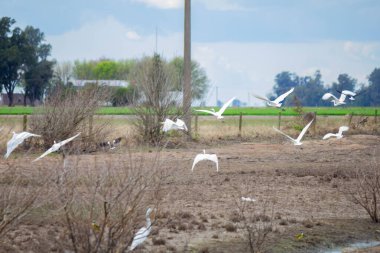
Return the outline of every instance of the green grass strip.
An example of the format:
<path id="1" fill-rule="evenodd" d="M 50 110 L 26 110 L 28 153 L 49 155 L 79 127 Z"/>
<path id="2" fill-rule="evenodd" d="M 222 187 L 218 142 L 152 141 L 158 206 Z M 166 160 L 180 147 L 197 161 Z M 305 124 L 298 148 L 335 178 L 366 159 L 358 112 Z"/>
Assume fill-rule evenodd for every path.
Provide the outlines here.
<path id="1" fill-rule="evenodd" d="M 345 115 L 352 113 L 356 115 L 370 116 L 374 116 L 376 109 L 379 115 L 380 113 L 380 107 L 304 107 L 303 110 L 305 112 L 317 112 L 318 115 L 328 115 L 332 116 L 334 115 L 338 116 Z M 293 107 L 284 107 L 285 111 L 281 111 L 281 109 L 268 107 L 247 107 L 243 108 L 228 108 L 224 113 L 225 116 L 235 116 L 240 115 L 241 112 L 244 115 L 252 115 L 273 116 L 278 115 L 280 111 L 282 115 L 287 116 L 292 116 L 297 115 Z M 12 107 L 2 106 L 0 109 L 0 115 L 28 115 L 41 109 L 41 107 L 28 107 L 18 106 Z M 97 115 L 133 115 L 134 113 L 133 109 L 128 107 L 103 107 L 97 110 Z M 193 112 L 194 115 L 208 115 L 210 114 L 194 111 L 197 109 L 209 109 L 214 108 L 216 111 L 220 109 L 216 107 L 194 107 Z"/>

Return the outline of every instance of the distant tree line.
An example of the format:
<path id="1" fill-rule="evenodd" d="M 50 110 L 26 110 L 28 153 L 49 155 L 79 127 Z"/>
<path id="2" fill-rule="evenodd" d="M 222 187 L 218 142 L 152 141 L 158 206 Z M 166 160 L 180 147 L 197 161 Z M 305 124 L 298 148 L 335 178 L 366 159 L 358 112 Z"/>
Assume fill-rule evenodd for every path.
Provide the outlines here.
<path id="1" fill-rule="evenodd" d="M 74 78 L 82 80 L 93 80 L 96 85 L 98 80 L 124 80 L 129 82 L 129 87 L 116 87 L 110 88 L 110 103 L 115 106 L 120 106 L 131 104 L 134 98 L 139 98 L 137 87 L 139 83 L 134 76 L 141 63 L 158 56 L 157 55 L 135 59 L 119 60 L 103 59 L 88 61 L 62 62 L 58 63 L 53 60 L 47 60 L 51 52 L 51 45 L 44 42 L 44 33 L 37 28 L 28 25 L 24 30 L 18 27 L 14 27 L 16 20 L 3 16 L 0 20 L 0 92 L 4 89 L 8 96 L 9 106 L 13 106 L 13 96 L 16 85 L 24 88 L 24 106 L 28 98 L 33 106 L 36 100 L 42 100 L 57 89 L 74 89 L 74 84 L 70 81 Z M 299 76 L 295 73 L 285 71 L 276 75 L 273 90 L 272 99 L 294 87 L 294 91 L 285 102 L 288 107 L 297 103 L 306 106 L 331 106 L 330 102 L 321 99 L 324 93 L 330 92 L 337 96 L 341 95 L 335 90 L 348 90 L 355 91 L 359 94 L 354 102 L 350 101 L 349 105 L 356 106 L 380 106 L 380 68 L 376 68 L 368 75 L 368 85 L 358 84 L 356 79 L 346 74 L 340 74 L 335 82 L 330 85 L 325 86 L 322 80 L 322 75 L 320 71 L 316 71 L 313 76 Z M 209 88 L 209 80 L 205 71 L 196 61 L 192 61 L 192 100 L 203 100 Z M 181 56 L 168 61 L 160 57 L 160 64 L 164 65 L 170 76 L 172 91 L 182 92 L 183 82 L 183 68 L 184 62 Z"/>
<path id="2" fill-rule="evenodd" d="M 293 87 L 295 88 L 293 93 L 286 99 L 285 104 L 287 106 L 293 106 L 298 103 L 304 106 L 330 106 L 332 102 L 326 101 L 321 99 L 324 93 L 329 92 L 339 98 L 340 94 L 337 91 L 347 90 L 354 91 L 359 95 L 355 97 L 355 101 L 350 101 L 347 105 L 354 106 L 380 106 L 380 68 L 376 68 L 368 75 L 368 85 L 358 84 L 356 79 L 347 74 L 340 74 L 335 82 L 330 85 L 325 86 L 322 80 L 322 73 L 318 70 L 311 76 L 298 76 L 297 74 L 286 71 L 277 74 L 275 78 L 275 83 L 273 87 L 273 92 L 270 96 L 272 99 L 284 93 Z"/>
<path id="3" fill-rule="evenodd" d="M 90 61 L 86 61 L 64 62 L 58 63 L 53 60 L 47 60 L 51 52 L 51 45 L 44 42 L 44 33 L 38 29 L 28 25 L 24 30 L 18 27 L 14 27 L 15 20 L 8 17 L 2 17 L 0 20 L 0 91 L 5 90 L 9 101 L 8 106 L 13 106 L 13 97 L 16 86 L 21 86 L 24 90 L 24 106 L 28 98 L 33 106 L 36 100 L 42 101 L 44 97 L 58 89 L 74 89 L 74 84 L 70 81 L 74 78 L 84 80 L 93 80 L 96 85 L 98 80 L 123 80 L 128 81 L 130 85 L 127 87 L 113 87 L 109 88 L 111 92 L 110 101 L 115 106 L 130 104 L 133 97 L 137 96 L 136 82 L 131 74 L 135 71 L 136 66 L 140 66 L 139 62 L 148 60 L 146 56 L 140 59 L 123 60 L 117 61 L 109 59 L 102 59 Z M 203 98 L 206 93 L 209 86 L 209 81 L 205 71 L 197 62 L 193 61 L 192 64 L 193 99 L 198 100 Z M 167 68 L 172 76 L 172 91 L 182 91 L 183 79 L 182 81 L 183 63 L 183 58 L 177 57 L 168 62 L 161 58 L 162 64 L 167 65 Z"/>

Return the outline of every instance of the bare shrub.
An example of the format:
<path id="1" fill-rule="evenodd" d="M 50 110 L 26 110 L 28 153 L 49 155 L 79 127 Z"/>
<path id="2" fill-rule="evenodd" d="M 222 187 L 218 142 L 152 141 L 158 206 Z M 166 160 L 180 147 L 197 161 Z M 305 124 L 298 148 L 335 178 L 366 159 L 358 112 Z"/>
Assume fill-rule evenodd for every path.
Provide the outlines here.
<path id="1" fill-rule="evenodd" d="M 237 193 L 235 205 L 237 210 L 234 212 L 234 216 L 238 215 L 241 217 L 235 219 L 241 221 L 235 225 L 244 231 L 244 235 L 247 241 L 249 250 L 252 253 L 262 252 L 266 238 L 273 231 L 274 213 L 274 205 L 273 192 L 268 185 L 268 187 L 266 196 L 268 196 L 267 199 L 261 199 L 254 202 L 241 201 L 241 196 L 247 196 L 248 191 L 247 190 L 249 184 L 247 182 L 244 187 L 247 189 L 244 190 L 236 189 Z"/>
<path id="2" fill-rule="evenodd" d="M 60 246 L 64 249 L 69 248 L 75 252 L 125 252 L 132 241 L 134 235 L 142 226 L 146 226 L 145 219 L 145 214 L 148 207 L 157 210 L 160 198 L 160 183 L 164 176 L 159 169 L 158 154 L 150 160 L 146 157 L 134 158 L 129 152 L 128 162 L 102 161 L 97 160 L 86 168 L 82 166 L 79 171 L 76 167 L 67 168 L 60 174 L 60 178 L 57 182 L 58 199 L 62 206 L 62 213 L 68 233 L 67 238 L 70 243 Z"/>
<path id="3" fill-rule="evenodd" d="M 376 153 L 378 153 L 378 150 L 375 150 L 374 154 L 373 159 L 369 167 L 365 167 L 361 166 L 356 170 L 356 174 L 354 175 L 353 180 L 354 185 L 346 188 L 350 200 L 364 208 L 372 220 L 377 223 L 380 222 L 380 168 L 379 163 L 376 157 Z"/>
<path id="4" fill-rule="evenodd" d="M 60 141 L 81 132 L 81 139 L 85 147 L 90 146 L 103 132 L 104 126 L 93 127 L 92 118 L 96 111 L 107 96 L 106 90 L 99 86 L 95 85 L 90 85 L 77 90 L 69 89 L 58 89 L 52 94 L 48 98 L 42 109 L 33 116 L 30 122 L 31 131 L 42 135 L 43 144 L 46 148 L 51 146 L 55 140 Z"/>
<path id="5" fill-rule="evenodd" d="M 51 175 L 44 173 L 43 175 L 37 171 L 30 171 L 29 168 L 22 168 L 11 163 L 7 163 L 7 167 L 3 168 L 0 168 L 0 239 L 10 230 L 15 228 L 25 215 L 27 215 L 32 209 L 37 207 L 37 199 L 44 190 Z"/>
<path id="6" fill-rule="evenodd" d="M 137 88 L 140 98 L 135 103 L 135 112 L 137 116 L 136 126 L 139 134 L 145 142 L 156 144 L 160 142 L 164 136 L 161 130 L 162 122 L 171 114 L 175 116 L 180 114 L 178 94 L 174 90 L 174 74 L 161 57 L 156 53 L 152 58 L 146 57 L 139 62 L 137 64 L 131 75 L 133 80 L 137 83 Z"/>

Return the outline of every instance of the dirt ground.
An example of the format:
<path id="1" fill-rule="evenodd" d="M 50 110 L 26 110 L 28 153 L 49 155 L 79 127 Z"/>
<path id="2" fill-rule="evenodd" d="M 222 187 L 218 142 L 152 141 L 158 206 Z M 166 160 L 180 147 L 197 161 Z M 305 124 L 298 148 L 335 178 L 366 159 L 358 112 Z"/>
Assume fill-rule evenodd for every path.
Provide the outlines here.
<path id="1" fill-rule="evenodd" d="M 163 199 L 160 205 L 160 214 L 153 226 L 153 231 L 142 247 L 136 252 L 248 252 L 244 228 L 236 216 L 242 197 L 252 197 L 257 201 L 250 203 L 255 211 L 262 214 L 274 219 L 272 231 L 265 242 L 264 252 L 325 252 L 338 246 L 346 246 L 353 242 L 380 241 L 380 225 L 371 222 L 364 209 L 350 201 L 345 189 L 352 186 L 352 181 L 345 173 L 369 166 L 380 166 L 380 136 L 368 135 L 349 135 L 340 140 L 332 139 L 325 141 L 307 138 L 302 146 L 294 146 L 283 138 L 276 139 L 245 142 L 238 139 L 231 141 L 217 141 L 207 145 L 201 141 L 189 143 L 181 147 L 167 148 L 160 153 L 161 169 L 167 171 L 168 176 L 163 183 Z M 60 229 L 47 220 L 35 222 L 29 220 L 16 229 L 7 234 L 7 243 L 0 245 L 0 252 L 31 252 L 56 252 L 60 250 L 55 245 L 60 239 Z M 95 160 L 114 160 L 127 159 L 122 147 L 109 152 L 81 155 L 80 160 L 88 165 Z M 192 173 L 191 168 L 195 155 L 201 153 L 204 148 L 207 153 L 216 153 L 219 159 L 219 173 L 214 163 L 207 161 L 198 163 Z M 146 156 L 153 156 L 154 152 L 145 149 Z M 294 237 L 301 233 L 305 236 L 301 240 Z M 380 252 L 375 249 L 359 252 Z M 50 160 L 59 159 L 51 156 Z M 68 159 L 79 159 L 72 157 Z"/>

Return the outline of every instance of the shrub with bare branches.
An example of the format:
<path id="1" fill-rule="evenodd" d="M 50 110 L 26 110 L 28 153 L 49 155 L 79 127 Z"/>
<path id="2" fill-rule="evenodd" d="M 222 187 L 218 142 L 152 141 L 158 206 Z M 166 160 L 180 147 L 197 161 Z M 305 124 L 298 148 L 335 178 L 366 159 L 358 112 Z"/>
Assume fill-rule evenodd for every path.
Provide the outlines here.
<path id="1" fill-rule="evenodd" d="M 152 57 L 146 57 L 137 63 L 136 67 L 131 75 L 137 86 L 138 94 L 140 94 L 140 98 L 135 103 L 135 111 L 138 118 L 136 125 L 139 133 L 145 142 L 158 143 L 162 140 L 163 136 L 161 129 L 162 123 L 169 114 L 175 115 L 179 115 L 180 111 L 178 96 L 178 92 L 174 92 L 174 75 L 173 71 L 157 53 Z"/>
<path id="2" fill-rule="evenodd" d="M 14 229 L 21 220 L 31 209 L 36 208 L 37 203 L 37 198 L 41 195 L 42 191 L 46 190 L 46 185 L 51 175 L 47 174 L 41 175 L 41 173 L 33 171 L 29 171 L 29 168 L 22 168 L 9 162 L 5 168 L 0 168 L 0 239 L 3 238 L 3 235 L 12 229 Z"/>
<path id="3" fill-rule="evenodd" d="M 54 141 L 61 141 L 82 131 L 81 138 L 86 147 L 92 144 L 96 137 L 103 134 L 103 125 L 96 128 L 92 125 L 92 118 L 96 111 L 107 96 L 106 89 L 100 86 L 94 85 L 90 85 L 90 86 L 75 90 L 71 89 L 57 89 L 54 94 L 51 94 L 48 98 L 43 108 L 32 117 L 30 125 L 31 131 L 42 135 L 43 141 L 43 145 L 46 147 L 50 147 Z"/>
<path id="4" fill-rule="evenodd" d="M 379 153 L 375 149 L 375 153 L 373 159 L 369 167 L 366 168 L 362 166 L 356 170 L 356 172 L 353 177 L 353 187 L 347 187 L 346 191 L 348 192 L 349 197 L 354 203 L 359 205 L 364 208 L 372 220 L 377 223 L 380 222 L 380 167 L 376 157 L 376 152 Z"/>
<path id="5" fill-rule="evenodd" d="M 246 239 L 248 244 L 249 252 L 253 253 L 262 252 L 266 240 L 269 234 L 272 233 L 274 224 L 274 203 L 273 194 L 269 193 L 273 191 L 268 187 L 266 196 L 269 198 L 262 199 L 255 201 L 244 201 L 240 198 L 243 196 L 248 196 L 250 191 L 246 190 L 240 191 L 242 190 L 237 189 L 236 200 L 235 204 L 236 208 L 231 219 L 237 223 L 238 227 L 244 231 L 244 235 Z M 248 188 L 248 183 L 246 183 L 244 188 Z"/>
<path id="6" fill-rule="evenodd" d="M 68 244 L 61 245 L 63 249 L 69 248 L 75 252 L 125 252 L 131 243 L 134 235 L 140 227 L 145 226 L 145 214 L 148 207 L 157 210 L 160 198 L 160 183 L 163 176 L 162 172 L 159 168 L 158 154 L 150 159 L 145 157 L 135 158 L 129 153 L 128 162 L 102 161 L 95 160 L 95 167 L 92 165 L 86 168 L 82 166 L 80 170 L 75 167 L 66 167 L 59 175 L 57 182 L 58 199 L 63 207 L 62 213 L 68 233 Z"/>

